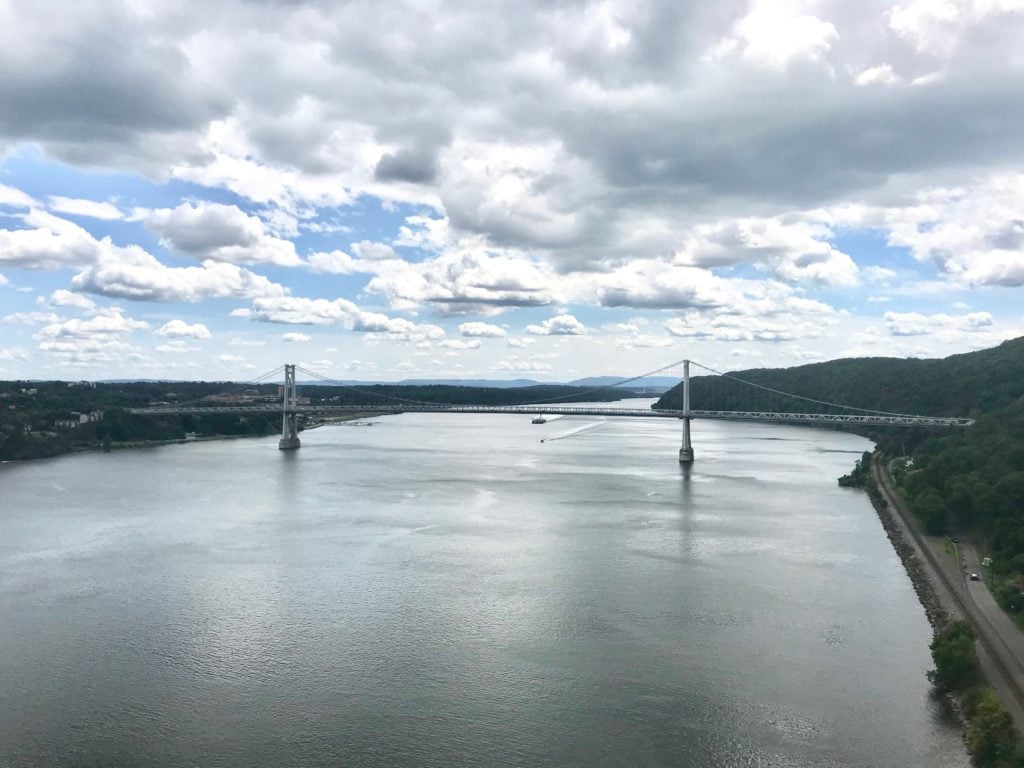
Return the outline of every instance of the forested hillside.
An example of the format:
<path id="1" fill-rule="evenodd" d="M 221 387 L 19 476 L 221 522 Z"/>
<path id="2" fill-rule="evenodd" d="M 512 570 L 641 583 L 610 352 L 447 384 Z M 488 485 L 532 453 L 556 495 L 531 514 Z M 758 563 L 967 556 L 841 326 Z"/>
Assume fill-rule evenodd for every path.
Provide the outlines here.
<path id="1" fill-rule="evenodd" d="M 991 349 L 934 360 L 908 360 L 877 358 L 847 359 L 787 369 L 760 369 L 736 372 L 738 378 L 807 397 L 879 410 L 920 414 L 972 416 L 977 423 L 964 429 L 939 430 L 876 428 L 869 433 L 888 457 L 910 454 L 911 462 L 899 462 L 895 477 L 911 507 L 931 532 L 971 535 L 993 556 L 991 579 L 995 594 L 1006 607 L 1020 612 L 1024 607 L 1024 338 L 1018 338 Z M 692 381 L 691 407 L 697 409 L 733 409 L 818 410 L 817 406 L 761 391 L 721 377 L 697 377 Z M 681 388 L 674 389 L 661 399 L 656 407 L 681 408 Z"/>
<path id="2" fill-rule="evenodd" d="M 816 399 L 879 410 L 936 415 L 968 416 L 975 412 L 987 412 L 1010 404 L 1024 395 L 1024 336 L 1004 343 L 995 348 L 938 359 L 852 358 L 781 369 L 752 369 L 729 374 L 753 383 Z M 705 409 L 805 411 L 813 409 L 810 405 L 716 376 L 695 376 L 691 382 L 691 408 Z M 654 407 L 682 408 L 682 389 L 681 384 L 665 394 Z"/>

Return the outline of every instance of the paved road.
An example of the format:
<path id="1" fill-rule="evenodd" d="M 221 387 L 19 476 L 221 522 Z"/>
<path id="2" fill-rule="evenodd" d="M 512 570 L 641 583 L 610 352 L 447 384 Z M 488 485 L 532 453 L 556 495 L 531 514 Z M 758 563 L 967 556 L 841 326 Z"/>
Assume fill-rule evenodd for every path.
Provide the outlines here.
<path id="1" fill-rule="evenodd" d="M 981 557 L 973 545 L 963 542 L 958 545 L 959 558 L 965 562 L 964 571 L 964 583 L 970 598 L 992 626 L 1016 662 L 1018 673 L 1024 676 L 1024 635 L 1014 622 L 999 606 L 984 580 L 973 581 L 968 578 L 970 573 L 977 573 L 983 580 L 987 572 L 980 563 Z"/>
<path id="2" fill-rule="evenodd" d="M 1019 728 L 1024 728 L 1024 636 L 998 606 L 982 581 L 974 582 L 966 578 L 961 559 L 967 562 L 967 572 L 982 573 L 974 548 L 964 544 L 951 556 L 947 551 L 947 539 L 925 535 L 915 519 L 906 509 L 894 489 L 885 467 L 876 459 L 873 468 L 878 485 L 896 514 L 896 521 L 909 535 L 906 540 L 912 544 L 926 566 L 926 570 L 940 600 L 951 616 L 964 618 L 971 624 L 977 638 L 976 646 L 980 663 L 990 684 L 1000 695 Z"/>

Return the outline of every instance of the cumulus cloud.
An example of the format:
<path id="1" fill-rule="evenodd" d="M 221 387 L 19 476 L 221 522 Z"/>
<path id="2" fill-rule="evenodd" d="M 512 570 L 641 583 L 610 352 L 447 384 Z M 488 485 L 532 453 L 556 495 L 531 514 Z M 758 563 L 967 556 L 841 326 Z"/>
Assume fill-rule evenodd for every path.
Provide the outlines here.
<path id="1" fill-rule="evenodd" d="M 428 324 L 417 324 L 404 318 L 392 318 L 380 313 L 365 312 L 346 299 L 313 299 L 301 297 L 281 297 L 275 298 L 255 299 L 251 309 L 232 311 L 233 315 L 264 322 L 289 324 L 324 325 L 338 325 L 349 330 L 364 332 L 375 338 L 409 341 L 425 338 L 436 339 L 444 336 L 444 331 L 439 326 Z"/>
<path id="2" fill-rule="evenodd" d="M 552 370 L 552 365 L 538 361 L 508 360 L 502 360 L 491 370 L 502 371 L 529 372 L 546 372 Z"/>
<path id="3" fill-rule="evenodd" d="M 424 184 L 434 181 L 438 173 L 438 165 L 436 156 L 428 150 L 403 148 L 396 151 L 383 154 L 374 169 L 374 178 L 378 181 L 402 181 L 417 184 Z"/>
<path id="4" fill-rule="evenodd" d="M 35 207 L 37 204 L 33 198 L 21 190 L 4 184 L 0 184 L 0 206 L 9 207 L 19 209 L 23 208 L 26 209 Z"/>
<path id="5" fill-rule="evenodd" d="M 747 14 L 736 21 L 731 34 L 716 46 L 712 56 L 719 58 L 737 55 L 757 65 L 781 70 L 796 60 L 821 61 L 840 37 L 834 24 L 808 13 L 816 3 L 799 0 L 754 0 Z"/>
<path id="6" fill-rule="evenodd" d="M 270 235 L 261 220 L 244 212 L 236 206 L 205 202 L 194 204 L 185 202 L 173 209 L 160 209 L 149 212 L 145 219 L 146 225 L 160 236 L 162 244 L 176 251 L 204 260 L 221 261 L 238 264 L 254 264 L 263 263 L 281 266 L 296 266 L 302 263 L 292 242 Z"/>
<path id="7" fill-rule="evenodd" d="M 47 302 L 50 306 L 59 307 L 73 308 L 86 312 L 96 311 L 96 303 L 87 297 L 62 289 L 58 289 L 52 293 L 48 299 L 44 300 L 40 300 L 40 303 Z"/>
<path id="8" fill-rule="evenodd" d="M 707 311 L 689 311 L 665 321 L 664 326 L 671 335 L 687 339 L 732 342 L 744 341 L 779 342 L 822 337 L 841 320 L 841 313 L 823 302 L 794 295 L 789 287 L 780 283 L 736 282 L 731 299 L 728 303 Z"/>
<path id="9" fill-rule="evenodd" d="M 283 334 L 281 337 L 282 341 L 294 343 L 298 343 L 310 341 L 312 337 L 306 334 L 295 332 L 289 332 Z"/>
<path id="10" fill-rule="evenodd" d="M 526 332 L 535 335 L 576 336 L 586 334 L 587 330 L 583 324 L 570 314 L 560 314 L 546 320 L 539 324 L 531 324 L 526 327 Z"/>
<path id="11" fill-rule="evenodd" d="M 677 263 L 703 267 L 721 267 L 750 262 L 764 267 L 783 279 L 798 281 L 806 280 L 833 286 L 852 286 L 858 283 L 858 268 L 851 258 L 827 241 L 834 233 L 821 223 L 791 217 L 776 219 L 740 219 L 699 226 L 676 255 Z"/>
<path id="12" fill-rule="evenodd" d="M 674 342 L 671 338 L 649 334 L 636 334 L 614 340 L 616 345 L 620 349 L 628 350 L 649 348 L 664 348 L 673 346 Z"/>
<path id="13" fill-rule="evenodd" d="M 311 271 L 319 273 L 338 274 L 351 274 L 355 272 L 363 271 L 359 261 L 353 258 L 348 254 L 338 250 L 328 252 L 316 252 L 309 255 L 306 260 L 306 264 Z"/>
<path id="14" fill-rule="evenodd" d="M 462 336 L 469 337 L 499 338 L 507 336 L 507 332 L 504 328 L 494 325 L 482 322 L 469 322 L 458 325 L 458 331 Z"/>
<path id="15" fill-rule="evenodd" d="M 941 273 L 965 285 L 1024 286 L 1024 217 L 1021 212 L 1024 201 L 1024 173 L 1000 173 L 976 179 L 969 185 L 950 188 L 934 187 L 920 190 L 911 200 L 886 206 L 858 205 L 837 206 L 818 213 L 822 218 L 843 226 L 876 229 L 886 232 L 889 245 L 909 249 L 915 260 L 932 265 Z"/>
<path id="16" fill-rule="evenodd" d="M 171 338 L 183 338 L 206 339 L 211 337 L 211 333 L 205 325 L 201 323 L 190 324 L 180 319 L 173 319 L 167 322 L 154 332 L 156 335 Z"/>
<path id="17" fill-rule="evenodd" d="M 265 277 L 238 266 L 221 262 L 208 261 L 197 267 L 169 267 L 136 245 L 124 248 L 110 248 L 102 250 L 95 264 L 86 268 L 73 277 L 72 284 L 76 289 L 101 295 L 138 301 L 171 302 L 195 302 L 211 298 L 249 298 L 261 296 L 284 296 L 288 290 Z"/>
<path id="18" fill-rule="evenodd" d="M 117 206 L 109 202 L 105 202 L 52 195 L 49 199 L 49 208 L 55 212 L 104 220 L 116 220 L 124 218 L 124 215 Z"/>
<path id="19" fill-rule="evenodd" d="M 0 347 L 0 362 L 14 362 L 18 363 L 26 361 L 28 358 L 28 354 L 24 349 L 16 347 Z"/>
<path id="20" fill-rule="evenodd" d="M 443 253 L 436 258 L 415 263 L 400 261 L 383 266 L 367 285 L 366 291 L 383 295 L 394 309 L 412 309 L 423 303 L 430 304 L 442 313 L 457 315 L 471 312 L 490 314 L 511 307 L 544 306 L 556 303 L 558 299 L 548 272 L 544 267 L 522 257 L 504 254 L 494 255 L 475 250 L 458 248 Z"/>
<path id="21" fill-rule="evenodd" d="M 894 336 L 922 336 L 944 331 L 976 332 L 991 329 L 994 323 L 992 315 L 987 312 L 976 312 L 957 316 L 945 314 L 926 315 L 918 313 L 885 312 L 884 319 L 889 333 Z"/>
<path id="22" fill-rule="evenodd" d="M 368 241 L 360 241 L 352 245 L 352 251 L 361 259 L 368 261 L 386 261 L 399 258 L 394 250 L 390 245 L 383 243 Z"/>
<path id="23" fill-rule="evenodd" d="M 479 339 L 445 339 L 437 342 L 437 347 L 451 349 L 460 350 L 477 349 L 481 347 L 481 343 Z"/>
<path id="24" fill-rule="evenodd" d="M 40 350 L 57 357 L 69 364 L 92 365 L 117 361 L 125 354 L 137 351 L 125 340 L 135 330 L 149 328 L 148 322 L 135 320 L 124 316 L 120 309 L 114 308 L 88 319 L 76 318 L 51 322 L 41 327 L 35 335 Z"/>
<path id="25" fill-rule="evenodd" d="M 0 229 L 0 264 L 32 270 L 54 270 L 59 268 L 80 266 L 94 262 L 102 251 L 115 248 L 108 239 L 98 240 L 85 230 L 70 222 L 38 211 L 34 211 L 23 217 L 26 224 L 39 226 L 14 230 Z"/>
<path id="26" fill-rule="evenodd" d="M 181 354 L 200 351 L 200 347 L 192 346 L 182 339 L 175 339 L 156 346 L 155 351 L 160 353 Z"/>
<path id="27" fill-rule="evenodd" d="M 512 337 L 510 336 L 506 338 L 506 342 L 509 347 L 516 348 L 525 348 L 535 343 L 535 339 L 523 337 Z"/>
<path id="28" fill-rule="evenodd" d="M 888 64 L 882 64 L 865 69 L 855 76 L 854 81 L 858 86 L 865 86 L 877 84 L 886 85 L 891 85 L 901 82 L 901 78 L 894 72 L 892 66 Z"/>

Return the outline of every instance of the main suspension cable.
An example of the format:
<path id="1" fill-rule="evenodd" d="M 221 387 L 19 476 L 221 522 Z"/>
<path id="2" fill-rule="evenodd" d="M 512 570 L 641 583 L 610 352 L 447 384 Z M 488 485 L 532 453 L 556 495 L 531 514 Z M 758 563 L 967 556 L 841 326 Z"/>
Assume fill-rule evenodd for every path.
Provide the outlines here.
<path id="1" fill-rule="evenodd" d="M 912 414 L 890 412 L 874 409 L 868 409 L 825 401 L 793 394 L 745 380 L 731 374 L 725 373 L 691 360 L 692 364 L 715 375 L 736 381 L 740 383 L 776 394 L 820 405 L 869 414 L 906 417 L 913 416 Z"/>

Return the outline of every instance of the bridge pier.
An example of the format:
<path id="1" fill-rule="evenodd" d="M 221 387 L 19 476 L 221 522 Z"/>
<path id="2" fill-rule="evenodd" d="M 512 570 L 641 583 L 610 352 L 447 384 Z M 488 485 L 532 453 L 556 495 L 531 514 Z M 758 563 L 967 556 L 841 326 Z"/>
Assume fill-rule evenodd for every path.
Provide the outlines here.
<path id="1" fill-rule="evenodd" d="M 683 366 L 683 426 L 682 445 L 679 452 L 679 462 L 683 464 L 689 464 L 694 462 L 695 456 L 691 440 L 690 425 L 691 420 L 690 413 L 690 390 L 689 361 L 684 359 Z"/>
<path id="2" fill-rule="evenodd" d="M 279 450 L 295 450 L 301 447 L 301 442 L 298 436 L 298 415 L 294 409 L 297 403 L 297 391 L 295 379 L 295 365 L 285 365 L 285 381 L 283 389 L 283 411 L 282 434 L 279 444 Z"/>
<path id="3" fill-rule="evenodd" d="M 687 417 L 683 419 L 683 429 L 682 446 L 679 451 L 679 462 L 686 464 L 694 462 L 695 456 L 691 441 L 690 426 L 691 419 Z"/>

